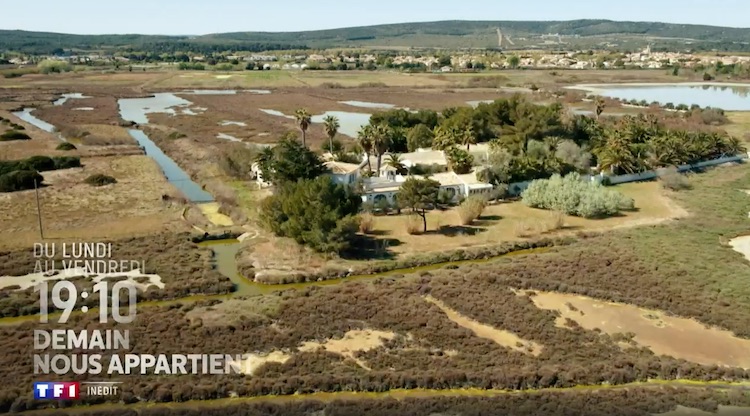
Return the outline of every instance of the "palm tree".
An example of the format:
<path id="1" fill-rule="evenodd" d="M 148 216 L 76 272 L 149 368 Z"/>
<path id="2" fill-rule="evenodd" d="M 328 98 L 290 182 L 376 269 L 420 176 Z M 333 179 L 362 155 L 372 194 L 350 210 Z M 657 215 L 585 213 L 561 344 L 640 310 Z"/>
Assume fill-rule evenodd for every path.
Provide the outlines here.
<path id="1" fill-rule="evenodd" d="M 373 144 L 374 130 L 372 126 L 368 124 L 364 126 L 359 130 L 358 135 L 358 141 L 360 146 L 364 152 L 367 161 L 368 171 L 372 172 L 370 161 L 370 155 L 373 149 Z"/>
<path id="2" fill-rule="evenodd" d="M 392 129 L 386 123 L 381 123 L 374 127 L 373 142 L 373 148 L 377 156 L 377 172 L 379 176 L 382 162 L 382 155 L 387 152 L 391 145 L 393 133 Z"/>
<path id="3" fill-rule="evenodd" d="M 396 154 L 390 154 L 386 161 L 386 165 L 391 167 L 395 169 L 399 175 L 403 175 L 408 172 L 408 170 L 402 161 L 400 155 Z"/>
<path id="4" fill-rule="evenodd" d="M 469 124 L 460 136 L 460 144 L 466 145 L 467 153 L 470 149 L 470 145 L 473 145 L 477 143 L 477 136 L 473 126 Z"/>
<path id="5" fill-rule="evenodd" d="M 324 123 L 324 128 L 325 132 L 329 139 L 329 149 L 333 157 L 333 140 L 338 131 L 340 127 L 339 121 L 336 116 L 328 115 L 323 119 Z"/>
<path id="6" fill-rule="evenodd" d="M 442 126 L 436 126 L 434 130 L 433 146 L 432 146 L 434 150 L 445 150 L 456 145 L 459 141 L 459 137 L 458 132 L 454 128 Z"/>
<path id="7" fill-rule="evenodd" d="M 295 117 L 299 127 L 302 133 L 302 140 L 303 146 L 306 146 L 306 132 L 308 128 L 311 123 L 311 116 L 306 109 L 298 109 L 295 113 Z"/>

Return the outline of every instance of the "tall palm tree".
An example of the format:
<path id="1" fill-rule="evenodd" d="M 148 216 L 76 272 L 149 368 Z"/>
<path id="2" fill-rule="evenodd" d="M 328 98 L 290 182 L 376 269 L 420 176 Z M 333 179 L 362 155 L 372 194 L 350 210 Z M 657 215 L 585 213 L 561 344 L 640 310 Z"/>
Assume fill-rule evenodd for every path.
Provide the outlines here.
<path id="1" fill-rule="evenodd" d="M 324 123 L 324 128 L 325 132 L 329 139 L 329 149 L 333 157 L 333 140 L 338 131 L 340 127 L 339 121 L 337 117 L 332 115 L 328 115 L 323 119 Z"/>
<path id="2" fill-rule="evenodd" d="M 468 125 L 461 133 L 460 138 L 460 144 L 465 145 L 468 152 L 470 149 L 470 145 L 473 145 L 477 143 L 477 135 L 472 125 Z"/>
<path id="3" fill-rule="evenodd" d="M 368 124 L 362 127 L 358 132 L 358 141 L 360 146 L 364 152 L 367 161 L 368 171 L 372 172 L 370 161 L 370 156 L 372 152 L 373 148 L 373 144 L 374 130 L 372 126 Z"/>
<path id="4" fill-rule="evenodd" d="M 311 123 L 311 116 L 306 109 L 298 109 L 295 113 L 295 117 L 299 127 L 302 133 L 302 140 L 303 146 L 306 146 L 306 132 L 308 128 Z"/>
<path id="5" fill-rule="evenodd" d="M 408 170 L 402 161 L 400 155 L 396 154 L 390 154 L 386 161 L 386 165 L 395 169 L 399 175 L 403 175 L 408 172 Z"/>
<path id="6" fill-rule="evenodd" d="M 391 145 L 393 134 L 392 129 L 386 123 L 381 123 L 374 127 L 373 142 L 373 149 L 377 156 L 377 172 L 379 176 L 382 163 L 382 156 L 387 152 Z"/>

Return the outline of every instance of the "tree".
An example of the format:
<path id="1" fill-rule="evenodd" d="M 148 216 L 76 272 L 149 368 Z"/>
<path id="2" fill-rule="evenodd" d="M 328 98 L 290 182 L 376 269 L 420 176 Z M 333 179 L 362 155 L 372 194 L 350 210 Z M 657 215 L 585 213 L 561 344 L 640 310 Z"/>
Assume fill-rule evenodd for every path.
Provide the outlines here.
<path id="1" fill-rule="evenodd" d="M 269 148 L 263 150 L 256 159 L 264 181 L 272 183 L 275 185 L 281 185 L 287 182 L 296 182 L 300 180 L 313 179 L 327 172 L 323 163 L 315 153 L 295 139 L 291 138 L 284 138 L 273 149 Z"/>
<path id="2" fill-rule="evenodd" d="M 311 123 L 311 117 L 306 109 L 298 109 L 295 113 L 295 117 L 299 127 L 302 133 L 302 145 L 306 147 L 306 132 L 308 128 Z"/>
<path id="3" fill-rule="evenodd" d="M 374 128 L 370 125 L 364 125 L 358 132 L 358 141 L 360 146 L 364 152 L 367 161 L 368 171 L 372 172 L 370 161 L 370 156 L 372 152 L 373 148 L 374 136 Z"/>
<path id="4" fill-rule="evenodd" d="M 600 115 L 602 114 L 604 110 L 606 105 L 604 100 L 600 97 L 598 97 L 595 102 L 596 107 L 595 110 L 597 119 L 599 119 Z"/>
<path id="5" fill-rule="evenodd" d="M 374 127 L 372 139 L 373 139 L 373 150 L 375 151 L 377 158 L 377 171 L 379 175 L 382 162 L 382 157 L 388 150 L 391 144 L 393 133 L 392 128 L 386 124 L 382 123 Z"/>
<path id="6" fill-rule="evenodd" d="M 465 150 L 453 147 L 446 150 L 447 161 L 450 168 L 455 174 L 465 174 L 470 172 L 473 166 L 474 160 L 473 156 Z"/>
<path id="7" fill-rule="evenodd" d="M 273 196 L 262 200 L 260 214 L 261 222 L 276 235 L 293 239 L 298 243 L 308 246 L 317 251 L 329 253 L 339 253 L 349 248 L 358 228 L 358 220 L 357 216 L 363 200 L 347 186 L 335 183 L 327 177 L 285 183 Z"/>
<path id="8" fill-rule="evenodd" d="M 415 215 L 419 215 L 423 221 L 423 232 L 427 231 L 426 211 L 436 203 L 438 196 L 440 185 L 437 181 L 430 179 L 418 179 L 411 176 L 402 184 L 397 194 L 397 198 L 402 208 L 410 208 Z"/>
<path id="9" fill-rule="evenodd" d="M 405 166 L 401 160 L 401 157 L 397 154 L 390 154 L 386 161 L 386 165 L 390 167 L 394 168 L 399 175 L 405 175 L 408 173 L 408 169 Z"/>
<path id="10" fill-rule="evenodd" d="M 324 118 L 324 128 L 325 132 L 329 139 L 329 150 L 333 156 L 333 140 L 338 131 L 340 127 L 339 121 L 337 117 L 329 115 Z"/>
<path id="11" fill-rule="evenodd" d="M 465 145 L 467 153 L 470 149 L 470 145 L 477 144 L 477 137 L 473 126 L 469 125 L 466 129 L 462 131 L 459 138 L 460 144 Z"/>
<path id="12" fill-rule="evenodd" d="M 507 62 L 510 67 L 514 69 L 516 69 L 520 64 L 520 58 L 516 55 L 511 55 L 511 56 L 507 58 Z"/>
<path id="13" fill-rule="evenodd" d="M 440 125 L 435 128 L 433 141 L 432 148 L 436 150 L 445 150 L 455 146 L 459 144 L 461 133 L 454 127 Z"/>
<path id="14" fill-rule="evenodd" d="M 417 124 L 417 125 L 409 129 L 407 133 L 407 148 L 409 152 L 413 152 L 421 148 L 430 148 L 432 145 L 434 135 L 431 129 L 424 124 Z"/>

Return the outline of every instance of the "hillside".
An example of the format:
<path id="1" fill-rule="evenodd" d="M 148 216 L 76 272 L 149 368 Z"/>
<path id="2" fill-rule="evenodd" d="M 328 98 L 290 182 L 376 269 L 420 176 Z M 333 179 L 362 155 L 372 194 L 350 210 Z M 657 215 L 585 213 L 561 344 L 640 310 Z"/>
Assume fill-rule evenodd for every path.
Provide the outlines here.
<path id="1" fill-rule="evenodd" d="M 502 45 L 506 48 L 593 48 L 599 46 L 623 49 L 651 44 L 658 48 L 678 48 L 730 50 L 750 50 L 750 28 L 740 28 L 644 22 L 620 22 L 605 20 L 576 20 L 572 21 L 449 21 L 393 24 L 299 32 L 243 32 L 212 34 L 194 37 L 180 36 L 126 35 L 78 35 L 17 31 L 0 31 L 0 50 L 13 50 L 35 53 L 49 53 L 54 50 L 65 49 L 95 50 L 110 49 L 127 49 L 160 52 L 175 50 L 187 51 L 246 50 L 352 47 L 421 47 L 428 48 L 451 47 L 489 48 L 498 46 L 497 28 L 512 40 Z"/>

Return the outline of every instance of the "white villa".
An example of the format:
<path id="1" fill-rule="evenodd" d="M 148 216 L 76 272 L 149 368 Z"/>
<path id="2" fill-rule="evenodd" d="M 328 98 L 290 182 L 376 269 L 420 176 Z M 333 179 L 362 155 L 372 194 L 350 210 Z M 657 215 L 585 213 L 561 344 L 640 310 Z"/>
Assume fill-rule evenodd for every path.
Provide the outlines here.
<path id="1" fill-rule="evenodd" d="M 331 171 L 330 176 L 334 182 L 346 185 L 353 185 L 361 181 L 364 193 L 362 197 L 364 202 L 376 203 L 385 200 L 390 204 L 395 203 L 400 186 L 409 177 L 423 178 L 421 176 L 413 175 L 406 176 L 397 174 L 396 170 L 385 163 L 389 154 L 384 154 L 382 160 L 382 165 L 377 176 L 367 177 L 364 174 L 368 161 L 365 156 L 360 164 L 355 164 L 332 161 L 325 162 L 325 166 Z M 449 195 L 454 202 L 466 197 L 477 194 L 484 194 L 489 195 L 493 189 L 493 185 L 477 180 L 475 172 L 460 175 L 453 172 L 443 172 L 430 175 L 430 178 L 440 183 L 440 189 Z M 404 166 L 408 168 L 417 165 L 447 165 L 444 152 L 425 149 L 421 149 L 416 152 L 400 154 L 399 157 Z M 264 181 L 257 165 L 253 164 L 252 169 L 256 174 L 257 181 L 261 187 L 270 185 Z M 370 166 L 376 170 L 377 158 L 370 156 Z M 477 147 L 477 151 L 484 152 L 481 148 Z"/>

